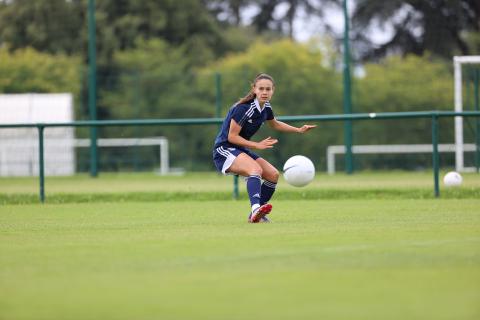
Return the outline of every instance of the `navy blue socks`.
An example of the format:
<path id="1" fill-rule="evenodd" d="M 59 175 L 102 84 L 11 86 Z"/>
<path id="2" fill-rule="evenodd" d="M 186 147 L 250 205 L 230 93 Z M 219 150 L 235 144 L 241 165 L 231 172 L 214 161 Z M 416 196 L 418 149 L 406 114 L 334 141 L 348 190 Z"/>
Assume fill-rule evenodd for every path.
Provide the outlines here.
<path id="1" fill-rule="evenodd" d="M 246 180 L 247 190 L 251 204 L 252 209 L 252 213 L 256 211 L 260 206 L 261 190 L 262 183 L 261 182 L 261 177 L 258 175 L 251 175 L 246 178 Z"/>
<path id="2" fill-rule="evenodd" d="M 273 182 L 266 180 L 262 181 L 261 177 L 258 175 L 251 175 L 246 178 L 247 190 L 251 204 L 252 210 L 252 214 L 258 208 L 262 205 L 267 203 L 272 197 L 275 191 L 277 184 Z"/>
<path id="3" fill-rule="evenodd" d="M 261 194 L 260 205 L 262 205 L 268 202 L 271 198 L 275 190 L 277 184 L 273 182 L 266 180 L 265 179 L 261 186 Z"/>

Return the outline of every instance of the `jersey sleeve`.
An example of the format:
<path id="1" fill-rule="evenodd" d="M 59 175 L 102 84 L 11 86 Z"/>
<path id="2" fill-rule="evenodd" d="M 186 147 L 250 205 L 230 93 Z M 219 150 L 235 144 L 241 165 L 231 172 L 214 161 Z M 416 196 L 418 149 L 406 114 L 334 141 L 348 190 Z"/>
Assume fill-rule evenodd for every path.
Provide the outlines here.
<path id="1" fill-rule="evenodd" d="M 240 105 L 237 105 L 233 108 L 232 117 L 235 121 L 238 124 L 242 127 L 247 119 L 247 115 L 246 114 L 248 110 L 248 105 L 242 104 L 238 104 Z"/>
<path id="2" fill-rule="evenodd" d="M 267 115 L 266 120 L 273 120 L 275 118 L 272 108 L 268 107 L 267 109 L 266 107 L 266 111 Z"/>

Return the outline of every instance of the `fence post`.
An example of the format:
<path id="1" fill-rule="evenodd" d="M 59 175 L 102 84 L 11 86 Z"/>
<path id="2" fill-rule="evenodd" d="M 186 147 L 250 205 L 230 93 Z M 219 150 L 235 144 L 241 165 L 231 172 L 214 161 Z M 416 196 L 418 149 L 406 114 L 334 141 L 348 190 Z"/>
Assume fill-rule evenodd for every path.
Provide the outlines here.
<path id="1" fill-rule="evenodd" d="M 39 149 L 39 172 L 40 194 L 40 200 L 43 204 L 45 200 L 44 179 L 44 126 L 42 125 L 38 125 L 38 129 Z"/>
<path id="2" fill-rule="evenodd" d="M 350 60 L 349 37 L 349 18 L 347 6 L 347 0 L 343 0 L 344 25 L 343 54 L 344 63 L 343 68 L 343 86 L 344 90 L 343 95 L 343 110 L 344 114 L 352 114 L 351 87 Z M 345 172 L 348 174 L 352 174 L 354 170 L 352 146 L 353 135 L 352 122 L 351 120 L 345 120 L 344 125 L 344 142 L 346 150 L 345 157 Z"/>
<path id="3" fill-rule="evenodd" d="M 438 116 L 435 112 L 433 115 L 432 113 L 432 141 L 433 151 L 432 156 L 434 176 L 434 194 L 437 199 L 440 195 L 439 186 L 439 163 L 438 140 Z"/>
<path id="4" fill-rule="evenodd" d="M 96 102 L 97 87 L 96 71 L 97 73 L 96 64 L 96 31 L 95 8 L 95 0 L 88 0 L 88 59 L 89 71 L 88 92 L 89 110 L 90 120 L 97 120 L 97 109 Z M 90 173 L 91 177 L 97 177 L 98 173 L 97 137 L 97 126 L 91 126 L 90 129 Z"/>
<path id="5" fill-rule="evenodd" d="M 476 169 L 477 173 L 479 173 L 480 161 L 480 121 L 478 117 L 477 116 L 475 123 L 475 139 L 476 143 L 475 162 Z M 476 68 L 474 76 L 474 108 L 475 112 L 480 110 L 479 95 L 479 86 L 480 70 Z"/>
<path id="6" fill-rule="evenodd" d="M 233 197 L 236 201 L 239 197 L 239 193 L 238 182 L 239 178 L 238 175 L 234 175 L 233 184 L 234 182 L 233 191 Z"/>

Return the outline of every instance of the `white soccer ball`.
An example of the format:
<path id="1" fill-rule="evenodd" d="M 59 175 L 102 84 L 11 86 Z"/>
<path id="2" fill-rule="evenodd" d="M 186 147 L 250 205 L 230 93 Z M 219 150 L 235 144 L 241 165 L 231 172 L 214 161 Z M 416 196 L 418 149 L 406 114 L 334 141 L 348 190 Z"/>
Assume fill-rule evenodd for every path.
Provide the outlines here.
<path id="1" fill-rule="evenodd" d="M 315 173 L 315 169 L 314 165 L 310 159 L 304 156 L 298 155 L 293 156 L 286 161 L 283 167 L 283 174 L 286 181 L 291 185 L 297 187 L 302 187 L 310 183 L 314 179 Z"/>
<path id="2" fill-rule="evenodd" d="M 449 187 L 460 186 L 462 183 L 463 179 L 461 175 L 458 172 L 452 171 L 446 174 L 443 179 L 445 186 Z"/>

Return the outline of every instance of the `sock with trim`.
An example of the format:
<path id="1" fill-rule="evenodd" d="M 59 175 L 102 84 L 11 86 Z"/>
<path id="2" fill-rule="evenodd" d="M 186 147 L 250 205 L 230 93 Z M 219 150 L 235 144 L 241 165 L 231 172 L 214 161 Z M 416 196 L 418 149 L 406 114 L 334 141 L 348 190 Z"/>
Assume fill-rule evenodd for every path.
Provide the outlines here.
<path id="1" fill-rule="evenodd" d="M 266 203 L 270 200 L 274 193 L 276 188 L 277 183 L 272 182 L 267 180 L 264 180 L 261 186 L 261 194 L 260 205 L 262 205 Z"/>
<path id="2" fill-rule="evenodd" d="M 251 175 L 246 178 L 247 191 L 249 196 L 252 210 L 252 213 L 260 207 L 261 191 L 261 177 L 258 175 Z"/>

